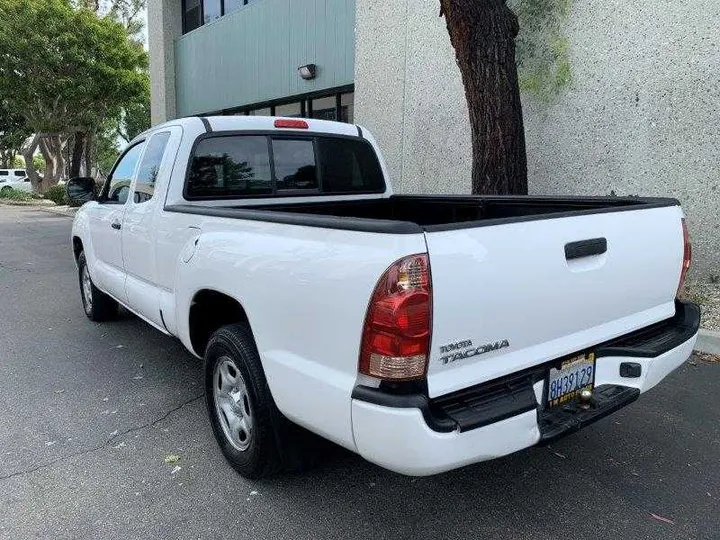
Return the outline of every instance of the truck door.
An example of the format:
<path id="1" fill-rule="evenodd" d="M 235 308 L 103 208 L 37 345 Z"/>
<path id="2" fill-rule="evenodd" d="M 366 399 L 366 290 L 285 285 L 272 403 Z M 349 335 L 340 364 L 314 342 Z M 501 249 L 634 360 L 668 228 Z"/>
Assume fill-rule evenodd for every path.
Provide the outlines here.
<path id="1" fill-rule="evenodd" d="M 129 198 L 123 221 L 122 234 L 122 248 L 126 279 L 125 289 L 129 306 L 139 314 L 162 328 L 167 328 L 160 310 L 160 290 L 157 277 L 157 262 L 155 250 L 156 230 L 155 222 L 158 211 L 164 203 L 164 195 L 173 165 L 174 155 L 181 137 L 181 127 L 171 127 L 155 133 L 148 139 Z"/>
<path id="2" fill-rule="evenodd" d="M 144 146 L 144 140 L 126 150 L 114 167 L 103 188 L 97 204 L 92 206 L 88 212 L 90 223 L 90 233 L 94 260 L 90 265 L 91 276 L 101 289 L 121 302 L 126 304 L 125 285 L 125 274 L 122 253 L 122 237 L 121 232 L 123 216 L 126 209 L 128 196 L 137 165 Z"/>

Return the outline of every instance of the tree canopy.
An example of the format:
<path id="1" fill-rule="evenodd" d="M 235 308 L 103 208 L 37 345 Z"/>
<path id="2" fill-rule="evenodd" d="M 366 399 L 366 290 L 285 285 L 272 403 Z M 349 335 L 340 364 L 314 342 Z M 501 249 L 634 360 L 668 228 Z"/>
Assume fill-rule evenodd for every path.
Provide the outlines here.
<path id="1" fill-rule="evenodd" d="M 34 131 L 57 133 L 95 125 L 98 118 L 118 114 L 119 109 L 134 102 L 146 92 L 148 83 L 143 71 L 147 64 L 147 55 L 140 45 L 128 39 L 126 29 L 111 16 L 100 17 L 86 8 L 75 9 L 68 0 L 0 0 L 0 95 L 5 96 L 10 109 L 25 117 L 27 125 Z"/>
<path id="2" fill-rule="evenodd" d="M 24 137 L 14 136 L 11 145 L 20 150 L 27 162 L 38 147 L 45 158 L 45 178 L 41 184 L 32 166 L 28 171 L 35 188 L 44 191 L 64 175 L 77 175 L 81 169 L 90 174 L 90 169 L 97 166 L 99 150 L 104 153 L 110 145 L 100 139 L 139 132 L 149 127 L 149 78 L 147 70 L 148 59 L 140 38 L 145 0 L 114 0 L 103 3 L 87 0 L 0 0 L 0 114 L 14 115 L 22 129 L 15 130 Z M 70 145 L 72 152 L 64 151 Z"/>

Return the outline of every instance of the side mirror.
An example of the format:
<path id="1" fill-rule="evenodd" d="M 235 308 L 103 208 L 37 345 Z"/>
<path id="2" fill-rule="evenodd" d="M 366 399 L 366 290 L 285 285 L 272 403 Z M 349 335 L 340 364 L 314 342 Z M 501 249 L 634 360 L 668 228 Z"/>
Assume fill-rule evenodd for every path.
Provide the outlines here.
<path id="1" fill-rule="evenodd" d="M 96 192 L 94 179 L 89 177 L 78 177 L 69 180 L 66 184 L 66 190 L 68 198 L 71 204 L 79 206 L 86 202 L 97 200 L 97 196 Z"/>

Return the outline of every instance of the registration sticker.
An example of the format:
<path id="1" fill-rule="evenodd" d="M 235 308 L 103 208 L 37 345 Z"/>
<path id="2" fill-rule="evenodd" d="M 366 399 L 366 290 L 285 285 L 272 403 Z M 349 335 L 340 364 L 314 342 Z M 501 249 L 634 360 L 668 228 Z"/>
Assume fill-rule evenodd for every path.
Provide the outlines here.
<path id="1" fill-rule="evenodd" d="M 547 392 L 548 407 L 553 407 L 561 405 L 575 398 L 584 389 L 592 390 L 595 377 L 595 357 L 594 353 L 586 353 L 588 354 L 579 355 L 564 361 L 559 369 L 553 368 L 549 370 Z"/>

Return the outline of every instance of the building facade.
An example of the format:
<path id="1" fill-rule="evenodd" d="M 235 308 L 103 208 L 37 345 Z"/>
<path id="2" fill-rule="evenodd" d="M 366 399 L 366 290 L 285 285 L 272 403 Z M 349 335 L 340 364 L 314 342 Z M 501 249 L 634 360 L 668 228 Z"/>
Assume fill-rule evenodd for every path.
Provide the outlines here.
<path id="1" fill-rule="evenodd" d="M 295 116 L 352 122 L 354 118 L 354 54 L 355 0 L 162 0 L 150 0 L 148 8 L 148 21 L 152 84 L 152 116 L 155 123 L 171 118 L 202 114 L 235 114 Z"/>
<path id="2" fill-rule="evenodd" d="M 382 147 L 396 191 L 412 193 L 467 193 L 470 189 L 471 153 L 467 110 L 461 80 L 437 1 L 413 0 L 149 0 L 149 20 L 153 121 L 196 114 L 269 114 L 337 119 L 363 124 L 373 132 Z M 720 21 L 716 0 L 659 3 L 655 0 L 601 4 L 573 2 L 563 25 L 572 80 L 551 98 L 523 93 L 530 191 L 536 194 L 653 195 L 678 197 L 684 205 L 694 242 L 695 276 L 720 275 L 720 56 L 717 52 L 717 31 Z M 298 67 L 316 65 L 315 78 L 302 79 Z"/>

